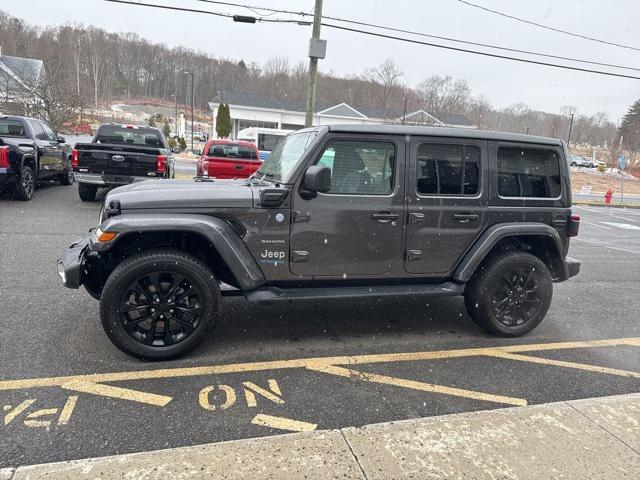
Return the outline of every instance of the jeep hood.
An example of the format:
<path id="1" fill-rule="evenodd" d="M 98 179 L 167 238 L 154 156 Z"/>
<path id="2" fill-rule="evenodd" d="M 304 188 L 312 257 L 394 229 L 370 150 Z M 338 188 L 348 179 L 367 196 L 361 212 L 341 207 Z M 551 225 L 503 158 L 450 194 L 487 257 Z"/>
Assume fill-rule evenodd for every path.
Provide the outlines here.
<path id="1" fill-rule="evenodd" d="M 253 191 L 246 180 L 216 180 L 212 182 L 200 182 L 184 180 L 150 180 L 119 187 L 109 192 L 105 199 L 105 206 L 115 201 L 119 202 L 121 210 L 148 209 L 196 209 L 219 208 L 251 208 L 253 204 Z"/>

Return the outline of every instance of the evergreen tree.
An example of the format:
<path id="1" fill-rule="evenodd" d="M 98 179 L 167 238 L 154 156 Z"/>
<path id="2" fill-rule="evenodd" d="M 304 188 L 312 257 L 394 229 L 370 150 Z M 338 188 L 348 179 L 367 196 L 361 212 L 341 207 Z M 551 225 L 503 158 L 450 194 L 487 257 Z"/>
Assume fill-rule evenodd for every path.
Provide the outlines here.
<path id="1" fill-rule="evenodd" d="M 218 108 L 216 119 L 216 130 L 218 137 L 227 139 L 232 130 L 232 125 L 230 113 L 230 108 L 228 104 L 220 104 Z"/>
<path id="2" fill-rule="evenodd" d="M 171 133 L 171 129 L 167 120 L 166 119 L 163 125 L 162 130 L 162 131 L 165 136 L 166 137 L 168 138 L 169 137 Z"/>
<path id="3" fill-rule="evenodd" d="M 633 103 L 623 118 L 620 125 L 618 132 L 619 137 L 623 137 L 623 147 L 634 153 L 632 154 L 635 158 L 635 154 L 640 148 L 640 99 Z"/>
<path id="4" fill-rule="evenodd" d="M 148 124 L 150 127 L 154 127 L 156 126 L 155 119 L 153 115 L 151 115 L 148 120 Z"/>
<path id="5" fill-rule="evenodd" d="M 184 137 L 180 137 L 179 141 L 179 145 L 180 147 L 183 151 L 187 149 L 187 145 L 186 141 Z"/>

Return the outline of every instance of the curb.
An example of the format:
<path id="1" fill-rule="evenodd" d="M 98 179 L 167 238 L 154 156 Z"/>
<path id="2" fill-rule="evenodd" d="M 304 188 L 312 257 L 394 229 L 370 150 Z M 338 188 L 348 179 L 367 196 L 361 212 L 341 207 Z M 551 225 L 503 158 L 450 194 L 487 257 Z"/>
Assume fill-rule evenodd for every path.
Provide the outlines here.
<path id="1" fill-rule="evenodd" d="M 272 478 L 282 480 L 309 478 L 316 480 L 341 478 L 364 480 L 382 480 L 390 478 L 494 478 L 492 473 L 501 472 L 505 478 L 547 478 L 551 475 L 558 478 L 635 478 L 640 468 L 640 393 L 464 413 L 375 424 L 362 427 L 289 434 L 209 444 L 21 467 L 14 469 L 0 470 L 0 480 L 63 480 L 90 479 L 111 480 L 126 478 L 239 480 Z"/>
<path id="2" fill-rule="evenodd" d="M 591 206 L 604 207 L 619 208 L 640 209 L 640 204 L 605 204 L 604 202 L 572 200 L 572 205 L 585 206 Z"/>

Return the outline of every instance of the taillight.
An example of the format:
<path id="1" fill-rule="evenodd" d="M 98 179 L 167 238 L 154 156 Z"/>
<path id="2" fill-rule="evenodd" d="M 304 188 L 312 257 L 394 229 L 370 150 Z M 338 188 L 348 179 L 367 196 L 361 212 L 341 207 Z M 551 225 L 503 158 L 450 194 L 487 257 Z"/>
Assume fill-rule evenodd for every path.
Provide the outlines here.
<path id="1" fill-rule="evenodd" d="M 79 153 L 77 149 L 73 149 L 72 152 L 72 154 L 71 165 L 73 169 L 77 169 L 79 166 Z"/>
<path id="2" fill-rule="evenodd" d="M 9 146 L 3 146 L 1 147 L 0 148 L 0 168 L 9 168 Z"/>
<path id="3" fill-rule="evenodd" d="M 166 169 L 167 156 L 165 155 L 157 155 L 156 158 L 156 172 L 159 173 L 165 173 Z"/>
<path id="4" fill-rule="evenodd" d="M 578 236 L 579 229 L 580 223 L 580 216 L 578 215 L 571 215 L 567 226 L 567 236 L 570 237 L 574 237 Z"/>

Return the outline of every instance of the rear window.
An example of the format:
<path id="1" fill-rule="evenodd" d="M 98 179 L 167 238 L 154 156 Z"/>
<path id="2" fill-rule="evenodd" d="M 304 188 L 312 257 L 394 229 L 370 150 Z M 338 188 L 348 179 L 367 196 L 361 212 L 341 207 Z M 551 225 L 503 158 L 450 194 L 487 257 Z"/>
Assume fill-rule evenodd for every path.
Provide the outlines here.
<path id="1" fill-rule="evenodd" d="M 541 149 L 508 147 L 500 147 L 497 154 L 498 166 L 498 192 L 501 197 L 556 198 L 560 196 L 561 188 L 559 165 L 559 158 L 555 151 Z"/>
<path id="2" fill-rule="evenodd" d="M 0 119 L 0 136 L 17 137 L 27 137 L 24 125 L 18 120 L 4 119 Z"/>
<path id="3" fill-rule="evenodd" d="M 164 149 L 164 143 L 161 134 L 158 130 L 141 127 L 126 127 L 114 125 L 107 125 L 101 127 L 95 140 L 96 143 L 121 144 L 128 144 L 159 147 Z"/>
<path id="4" fill-rule="evenodd" d="M 248 160 L 257 160 L 258 156 L 254 148 L 237 144 L 229 143 L 227 144 L 214 144 L 210 147 L 207 155 L 212 157 L 241 159 Z"/>

